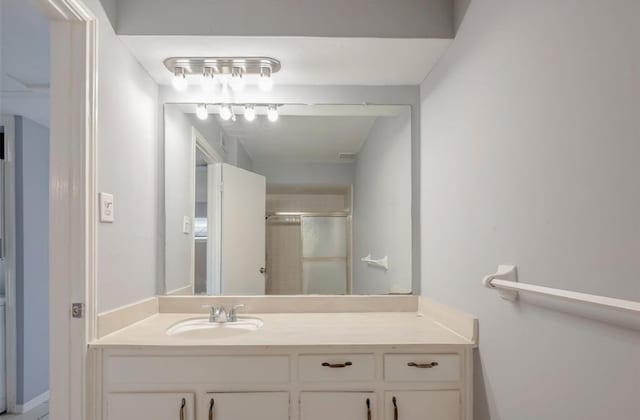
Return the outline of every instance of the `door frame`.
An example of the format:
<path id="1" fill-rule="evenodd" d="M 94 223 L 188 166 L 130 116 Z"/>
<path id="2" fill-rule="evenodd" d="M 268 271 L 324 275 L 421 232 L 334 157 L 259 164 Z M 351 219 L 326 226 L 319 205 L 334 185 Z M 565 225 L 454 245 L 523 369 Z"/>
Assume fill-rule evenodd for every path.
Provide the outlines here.
<path id="1" fill-rule="evenodd" d="M 50 374 L 50 396 L 49 415 L 52 420 L 81 420 L 93 418 L 96 411 L 92 404 L 93 398 L 87 391 L 92 379 L 92 367 L 88 357 L 88 343 L 96 337 L 97 223 L 98 198 L 97 187 L 97 50 L 98 22 L 83 0 L 34 0 L 36 4 L 46 13 L 50 20 L 51 52 L 50 83 L 50 186 L 49 190 L 50 244 L 49 253 L 50 259 L 49 276 L 51 285 L 49 294 Z M 80 316 L 73 316 L 72 303 L 80 304 Z"/>
<path id="2" fill-rule="evenodd" d="M 15 256 L 15 237 L 16 233 L 15 218 L 15 115 L 1 114 L 0 123 L 4 128 L 5 148 L 4 170 L 3 217 L 3 242 L 2 246 L 5 259 L 5 361 L 6 385 L 5 383 L 6 409 L 8 413 L 17 413 L 17 321 L 15 269 L 16 265 Z"/>
<path id="3" fill-rule="evenodd" d="M 207 173 L 207 228 L 208 232 L 207 237 L 207 294 L 211 294 L 215 295 L 220 293 L 221 263 L 221 204 L 222 198 L 220 186 L 221 185 L 219 166 L 225 161 L 222 157 L 211 145 L 204 136 L 194 127 L 192 127 L 192 144 L 193 156 L 192 160 L 194 169 L 192 191 L 192 202 L 195 202 L 196 156 L 197 149 L 204 155 L 208 162 Z M 192 244 L 191 269 L 192 286 L 195 287 L 195 281 L 194 277 L 195 269 L 195 264 L 194 260 L 195 252 L 195 239 Z M 191 218 L 195 217 L 195 207 Z"/>

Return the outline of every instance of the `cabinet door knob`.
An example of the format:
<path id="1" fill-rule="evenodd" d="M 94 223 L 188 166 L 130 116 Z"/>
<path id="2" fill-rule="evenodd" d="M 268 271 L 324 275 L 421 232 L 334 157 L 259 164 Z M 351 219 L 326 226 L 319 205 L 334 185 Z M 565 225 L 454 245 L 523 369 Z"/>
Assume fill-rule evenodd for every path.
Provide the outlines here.
<path id="1" fill-rule="evenodd" d="M 338 363 L 334 364 L 326 362 L 325 362 L 321 364 L 323 367 L 336 368 L 344 368 L 350 366 L 352 366 L 352 362 L 346 361 L 348 362 L 342 363 Z"/>
<path id="2" fill-rule="evenodd" d="M 368 398 L 366 399 L 367 415 L 367 420 L 371 420 L 372 418 L 370 403 L 370 399 Z"/>
<path id="3" fill-rule="evenodd" d="M 396 397 L 394 396 L 392 399 L 393 408 L 394 410 L 394 414 L 393 418 L 394 420 L 398 420 L 398 409 Z"/>
<path id="4" fill-rule="evenodd" d="M 215 402 L 213 398 L 211 398 L 210 401 L 208 416 L 208 420 L 214 420 L 214 408 Z"/>
<path id="5" fill-rule="evenodd" d="M 185 398 L 182 398 L 181 403 L 179 415 L 180 420 L 185 420 L 185 416 L 186 400 Z"/>
<path id="6" fill-rule="evenodd" d="M 407 366 L 412 367 L 424 369 L 428 369 L 431 368 L 438 366 L 438 362 L 422 363 L 409 362 L 408 364 L 407 362 Z"/>

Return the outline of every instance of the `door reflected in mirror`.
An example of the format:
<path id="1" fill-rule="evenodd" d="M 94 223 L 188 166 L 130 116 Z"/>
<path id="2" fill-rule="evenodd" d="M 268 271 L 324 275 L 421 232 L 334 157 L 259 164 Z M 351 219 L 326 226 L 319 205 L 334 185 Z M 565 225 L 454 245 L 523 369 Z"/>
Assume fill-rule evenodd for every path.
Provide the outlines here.
<path id="1" fill-rule="evenodd" d="M 412 290 L 412 213 L 411 111 L 409 106 L 365 105 L 281 105 L 277 108 L 278 118 L 273 118 L 273 107 L 255 105 L 251 107 L 207 105 L 208 117 L 196 116 L 198 104 L 166 104 L 164 128 L 165 230 L 165 267 L 164 294 L 187 295 L 409 294 Z M 257 115 L 249 121 L 243 117 L 244 110 L 249 108 Z M 227 119 L 228 107 L 233 116 Z"/>

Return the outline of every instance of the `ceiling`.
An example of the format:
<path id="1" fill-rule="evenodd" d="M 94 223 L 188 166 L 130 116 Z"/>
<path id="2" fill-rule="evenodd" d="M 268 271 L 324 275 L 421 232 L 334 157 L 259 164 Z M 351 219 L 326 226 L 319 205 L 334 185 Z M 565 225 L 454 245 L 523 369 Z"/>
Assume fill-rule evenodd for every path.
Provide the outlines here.
<path id="1" fill-rule="evenodd" d="M 182 56 L 267 56 L 281 60 L 282 70 L 274 75 L 275 85 L 378 85 L 382 86 L 399 85 L 417 85 L 421 83 L 449 45 L 452 39 L 345 38 L 291 37 L 224 37 L 190 36 L 121 36 L 121 39 L 159 85 L 170 85 L 172 74 L 163 66 L 163 60 L 169 57 Z"/>
<path id="2" fill-rule="evenodd" d="M 243 111 L 242 106 L 233 106 L 237 121 L 223 121 L 218 116 L 219 105 L 208 105 L 209 117 L 208 122 L 219 125 L 228 136 L 238 139 L 254 161 L 264 160 L 294 162 L 350 162 L 339 158 L 340 153 L 358 153 L 369 135 L 372 127 L 377 118 L 386 117 L 394 117 L 410 111 L 409 106 L 387 105 L 283 105 L 279 107 L 279 119 L 276 123 L 269 122 L 265 116 L 266 108 L 256 107 L 257 118 L 252 122 L 245 121 L 242 115 Z M 195 114 L 196 104 L 177 104 L 184 113 Z"/>
<path id="3" fill-rule="evenodd" d="M 367 138 L 376 117 L 370 116 L 365 117 L 327 116 L 281 116 L 277 123 L 272 123 L 264 118 L 260 118 L 250 123 L 239 117 L 236 122 L 222 124 L 227 135 L 238 138 L 253 160 L 271 160 L 293 162 L 345 162 L 339 158 L 339 153 L 357 153 Z"/>
<path id="4" fill-rule="evenodd" d="M 49 119 L 49 23 L 47 18 L 37 10 L 29 1 L 21 0 L 0 0 L 0 37 L 2 56 L 0 60 L 0 101 L 3 113 L 22 115 L 48 127 Z"/>

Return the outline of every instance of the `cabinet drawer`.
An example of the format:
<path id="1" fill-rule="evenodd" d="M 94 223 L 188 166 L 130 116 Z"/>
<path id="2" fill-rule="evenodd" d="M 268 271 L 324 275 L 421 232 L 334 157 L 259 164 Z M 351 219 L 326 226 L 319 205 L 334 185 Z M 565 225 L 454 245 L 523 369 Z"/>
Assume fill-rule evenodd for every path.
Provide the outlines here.
<path id="1" fill-rule="evenodd" d="M 299 377 L 302 382 L 322 382 L 369 381 L 375 379 L 375 358 L 373 354 L 325 354 L 323 355 L 303 355 L 299 356 Z"/>
<path id="2" fill-rule="evenodd" d="M 127 384 L 191 384 L 195 383 L 212 384 L 238 384 L 287 383 L 289 379 L 289 356 L 114 356 L 109 358 L 105 371 L 107 382 L 112 385 Z"/>
<path id="3" fill-rule="evenodd" d="M 386 354 L 384 357 L 384 378 L 388 381 L 457 381 L 460 377 L 460 362 L 458 354 Z"/>
<path id="4" fill-rule="evenodd" d="M 190 393 L 113 393 L 108 395 L 107 400 L 107 420 L 136 420 L 143 419 L 166 420 L 174 420 L 178 419 L 191 420 L 195 419 L 194 410 L 194 395 Z"/>

